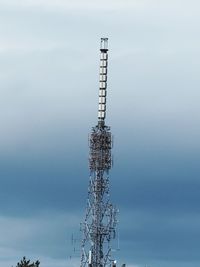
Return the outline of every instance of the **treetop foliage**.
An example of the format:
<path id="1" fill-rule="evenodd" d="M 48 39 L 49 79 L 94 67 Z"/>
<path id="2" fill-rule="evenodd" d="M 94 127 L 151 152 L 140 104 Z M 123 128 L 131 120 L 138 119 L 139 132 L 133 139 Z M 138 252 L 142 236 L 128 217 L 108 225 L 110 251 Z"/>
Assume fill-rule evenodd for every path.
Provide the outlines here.
<path id="1" fill-rule="evenodd" d="M 24 258 L 19 262 L 18 262 L 16 267 L 39 267 L 40 262 L 37 260 L 36 262 L 30 263 L 30 260 L 26 260 L 26 257 L 22 257 Z"/>

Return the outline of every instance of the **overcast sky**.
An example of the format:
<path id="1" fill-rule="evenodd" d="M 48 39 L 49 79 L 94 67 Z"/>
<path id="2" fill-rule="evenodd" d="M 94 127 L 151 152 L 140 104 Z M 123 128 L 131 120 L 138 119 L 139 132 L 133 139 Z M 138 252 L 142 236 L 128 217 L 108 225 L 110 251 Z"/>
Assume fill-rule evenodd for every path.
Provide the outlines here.
<path id="1" fill-rule="evenodd" d="M 80 263 L 79 240 L 81 236 L 79 232 L 80 223 L 84 218 L 89 177 L 88 164 L 88 134 L 97 121 L 99 46 L 101 37 L 109 37 L 109 60 L 107 124 L 111 126 L 114 137 L 114 166 L 110 173 L 111 200 L 119 209 L 119 251 L 112 253 L 120 265 L 124 263 L 131 267 L 200 267 L 200 139 L 200 74 L 200 2 L 193 0 L 73 0 L 0 0 L 0 252 L 0 267 L 13 267 L 25 255 L 33 261 L 39 259 L 42 267 L 77 267 Z M 76 246 L 77 252 L 73 253 L 71 242 L 72 232 L 77 239 Z"/>

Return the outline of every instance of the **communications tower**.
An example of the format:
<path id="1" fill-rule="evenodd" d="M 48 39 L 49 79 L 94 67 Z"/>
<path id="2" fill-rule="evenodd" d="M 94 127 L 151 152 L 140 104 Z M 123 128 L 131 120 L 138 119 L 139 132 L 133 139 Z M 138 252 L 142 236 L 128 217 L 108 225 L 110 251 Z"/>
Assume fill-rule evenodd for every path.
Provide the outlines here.
<path id="1" fill-rule="evenodd" d="M 99 99 L 98 118 L 98 124 L 94 127 L 93 127 L 89 137 L 89 160 L 90 178 L 88 190 L 88 195 L 85 219 L 82 225 L 81 229 L 83 233 L 83 237 L 81 245 L 81 267 L 100 267 L 115 266 L 116 262 L 111 258 L 111 241 L 115 238 L 116 216 L 116 208 L 111 204 L 109 196 L 109 171 L 112 165 L 112 157 L 111 153 L 112 143 L 112 136 L 110 131 L 110 127 L 106 126 L 105 122 L 106 114 L 107 77 L 108 55 L 108 38 L 101 38 L 100 53 Z"/>

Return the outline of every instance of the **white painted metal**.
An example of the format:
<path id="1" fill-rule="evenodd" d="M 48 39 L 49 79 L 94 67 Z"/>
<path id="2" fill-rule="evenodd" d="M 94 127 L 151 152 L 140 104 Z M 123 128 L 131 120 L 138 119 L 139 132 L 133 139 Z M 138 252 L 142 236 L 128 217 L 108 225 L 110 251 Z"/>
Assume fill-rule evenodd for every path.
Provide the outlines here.
<path id="1" fill-rule="evenodd" d="M 105 111 L 106 105 L 104 104 L 100 104 L 99 107 L 99 111 Z"/>
<path id="2" fill-rule="evenodd" d="M 107 79 L 107 75 L 100 75 L 99 80 L 102 81 L 106 81 Z"/>
<path id="3" fill-rule="evenodd" d="M 106 103 L 106 98 L 104 97 L 99 97 L 99 103 L 104 104 Z"/>
<path id="4" fill-rule="evenodd" d="M 100 53 L 100 59 L 103 60 L 107 60 L 108 58 L 108 54 L 106 53 L 102 53 L 104 52 Z"/>
<path id="5" fill-rule="evenodd" d="M 103 90 L 99 90 L 99 96 L 106 96 L 106 90 L 105 90 L 101 89 Z"/>
<path id="6" fill-rule="evenodd" d="M 100 63 L 100 67 L 107 67 L 107 61 L 105 60 L 101 60 Z"/>
<path id="7" fill-rule="evenodd" d="M 99 85 L 100 89 L 105 88 L 106 88 L 106 82 L 100 82 Z"/>
<path id="8" fill-rule="evenodd" d="M 89 254 L 89 264 L 91 264 L 92 258 L 92 253 L 90 249 Z"/>
<path id="9" fill-rule="evenodd" d="M 100 74 L 107 74 L 107 68 L 103 67 L 100 67 Z"/>

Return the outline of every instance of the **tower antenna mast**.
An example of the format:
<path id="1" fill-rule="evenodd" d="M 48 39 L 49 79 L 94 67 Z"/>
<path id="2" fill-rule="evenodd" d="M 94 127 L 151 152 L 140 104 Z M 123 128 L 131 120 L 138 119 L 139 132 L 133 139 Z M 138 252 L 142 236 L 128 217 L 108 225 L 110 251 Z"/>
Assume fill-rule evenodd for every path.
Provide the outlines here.
<path id="1" fill-rule="evenodd" d="M 116 262 L 111 257 L 111 241 L 115 238 L 116 216 L 116 208 L 111 204 L 109 194 L 109 171 L 112 165 L 112 157 L 111 153 L 112 143 L 112 136 L 109 127 L 105 125 L 106 111 L 107 81 L 108 53 L 108 38 L 101 38 L 100 53 L 99 99 L 98 116 L 98 124 L 94 127 L 93 127 L 89 137 L 89 158 L 90 178 L 88 190 L 88 195 L 85 219 L 82 225 L 81 229 L 83 233 L 83 237 L 81 245 L 81 267 L 100 267 L 115 266 Z"/>

